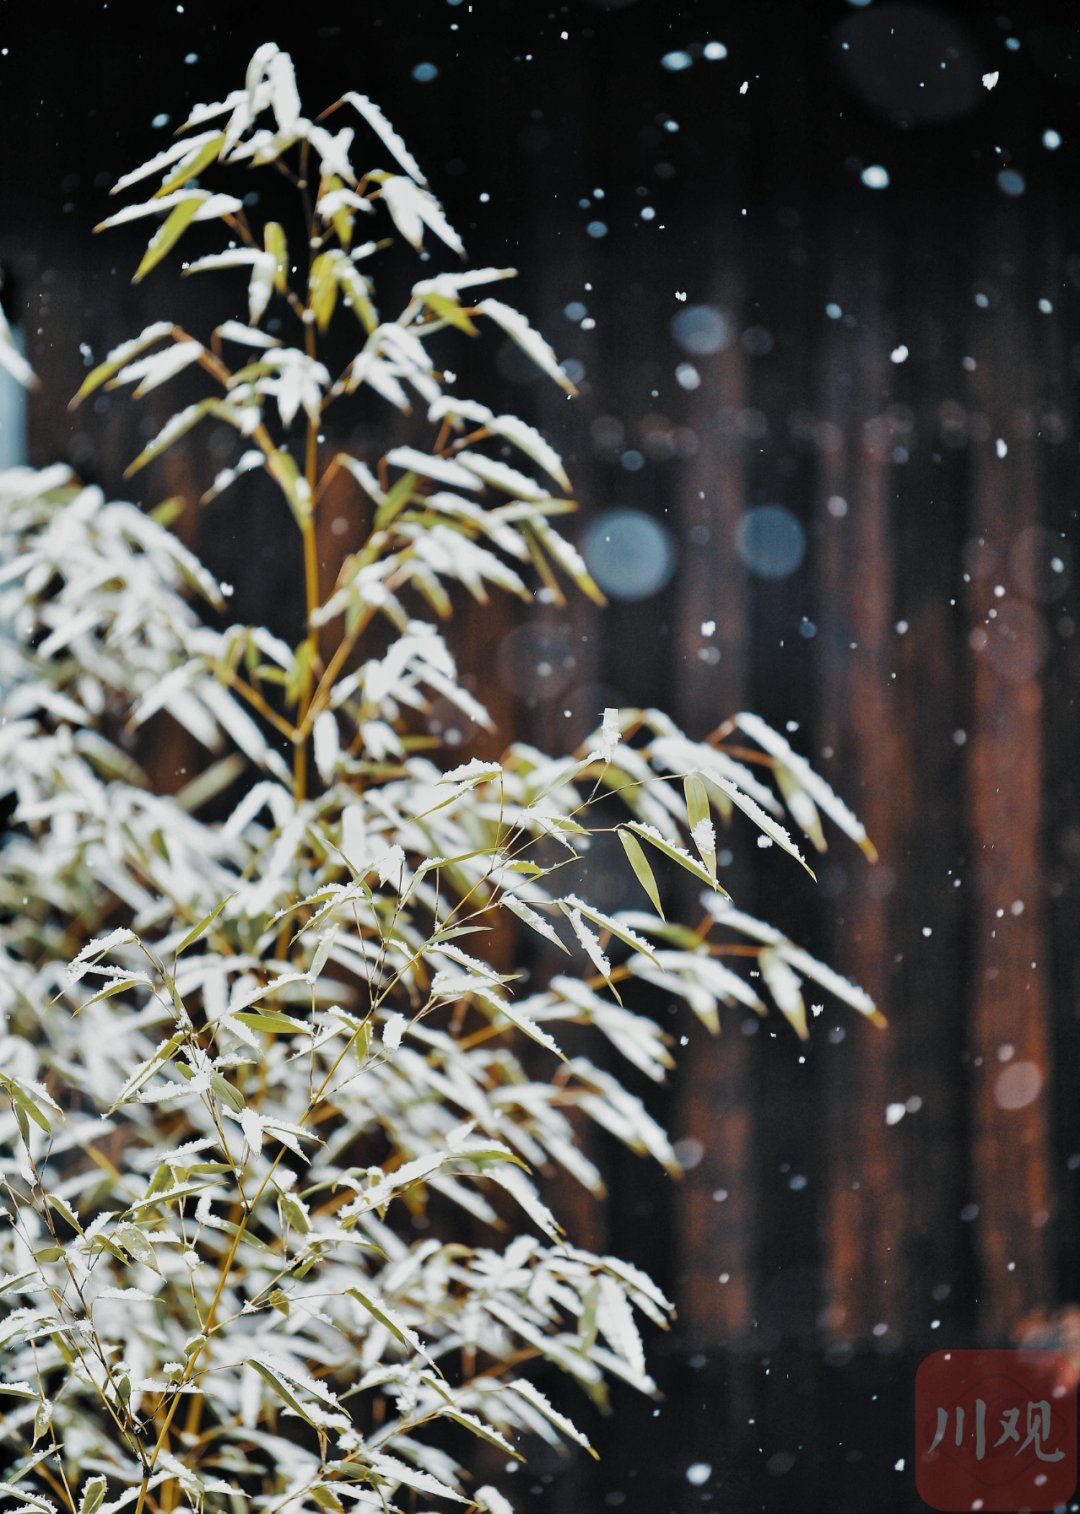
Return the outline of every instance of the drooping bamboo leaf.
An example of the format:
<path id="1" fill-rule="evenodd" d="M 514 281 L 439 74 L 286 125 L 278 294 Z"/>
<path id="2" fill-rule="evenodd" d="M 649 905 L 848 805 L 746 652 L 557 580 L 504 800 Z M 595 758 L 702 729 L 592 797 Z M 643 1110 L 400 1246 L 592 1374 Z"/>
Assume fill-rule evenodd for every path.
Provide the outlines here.
<path id="1" fill-rule="evenodd" d="M 635 836 L 623 827 L 618 827 L 617 833 L 636 877 L 662 920 L 665 916 L 655 878 L 643 849 Z"/>

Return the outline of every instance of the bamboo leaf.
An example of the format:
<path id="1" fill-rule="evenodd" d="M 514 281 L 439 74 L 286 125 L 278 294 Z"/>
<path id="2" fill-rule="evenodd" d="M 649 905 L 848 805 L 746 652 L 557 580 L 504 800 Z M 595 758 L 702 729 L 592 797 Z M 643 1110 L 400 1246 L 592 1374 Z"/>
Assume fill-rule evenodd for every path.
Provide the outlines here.
<path id="1" fill-rule="evenodd" d="M 104 1476 L 99 1475 L 88 1479 L 83 1486 L 78 1509 L 78 1514 L 94 1514 L 103 1502 L 108 1482 Z"/>
<path id="2" fill-rule="evenodd" d="M 174 957 L 178 957 L 189 947 L 199 940 L 221 913 L 234 896 L 230 894 L 225 896 L 215 908 L 187 932 L 175 948 Z"/>
<path id="3" fill-rule="evenodd" d="M 137 284 L 168 254 L 194 219 L 203 202 L 198 196 L 183 200 L 173 208 L 151 239 L 135 273 L 132 282 Z"/>
<path id="4" fill-rule="evenodd" d="M 294 1034 L 311 1035 L 310 1026 L 297 1019 L 276 1011 L 239 1011 L 232 1017 L 252 1029 L 271 1034 Z"/>
<path id="5" fill-rule="evenodd" d="M 67 407 L 73 410 L 87 397 L 143 351 L 173 332 L 172 323 L 161 321 L 150 325 L 137 337 L 124 342 L 112 350 L 102 363 L 98 364 L 87 376 Z"/>
<path id="6" fill-rule="evenodd" d="M 216 160 L 225 139 L 225 134 L 220 132 L 212 135 L 169 177 L 155 193 L 155 199 L 180 188 Z"/>
<path id="7" fill-rule="evenodd" d="M 653 872 L 643 849 L 635 836 L 622 827 L 618 827 L 617 833 L 636 877 L 649 898 L 661 919 L 665 918 L 663 908 Z"/>
<path id="8" fill-rule="evenodd" d="M 690 855 L 686 850 L 670 842 L 654 827 L 641 822 L 633 821 L 626 823 L 626 828 L 634 833 L 695 877 L 720 893 L 727 893 L 710 874 L 704 866 Z"/>
<path id="9" fill-rule="evenodd" d="M 400 1343 L 418 1355 L 441 1376 L 437 1365 L 413 1330 L 400 1321 L 386 1305 L 356 1285 L 346 1290 L 349 1295 L 362 1305 L 362 1307 Z"/>
<path id="10" fill-rule="evenodd" d="M 288 277 L 288 259 L 286 235 L 282 226 L 274 220 L 266 223 L 264 230 L 264 247 L 273 259 L 273 287 L 280 295 L 287 291 Z"/>
<path id="11" fill-rule="evenodd" d="M 299 1417 L 314 1428 L 318 1428 L 315 1421 L 281 1376 L 267 1365 L 255 1358 L 247 1360 L 247 1365 L 257 1373 Z"/>

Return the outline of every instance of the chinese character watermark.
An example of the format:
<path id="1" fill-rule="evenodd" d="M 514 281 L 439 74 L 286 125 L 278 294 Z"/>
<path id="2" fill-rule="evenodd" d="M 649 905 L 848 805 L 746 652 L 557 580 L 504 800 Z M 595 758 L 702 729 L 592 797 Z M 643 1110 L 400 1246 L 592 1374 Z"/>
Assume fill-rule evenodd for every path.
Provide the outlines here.
<path id="1" fill-rule="evenodd" d="M 1055 1351 L 1020 1348 L 1006 1350 L 940 1351 L 922 1361 L 916 1380 L 916 1482 L 921 1497 L 934 1509 L 953 1511 L 1051 1510 L 1070 1499 L 1077 1481 L 1077 1432 L 1076 1375 L 1068 1359 Z"/>

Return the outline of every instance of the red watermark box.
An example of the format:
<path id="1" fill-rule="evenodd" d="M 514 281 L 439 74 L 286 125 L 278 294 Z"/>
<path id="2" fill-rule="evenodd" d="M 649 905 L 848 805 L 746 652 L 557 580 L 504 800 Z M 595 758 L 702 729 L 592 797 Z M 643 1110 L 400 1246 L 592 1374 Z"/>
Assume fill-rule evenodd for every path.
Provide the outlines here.
<path id="1" fill-rule="evenodd" d="M 1068 1358 L 1051 1349 L 1015 1348 L 940 1351 L 922 1360 L 916 1376 L 916 1486 L 921 1498 L 934 1509 L 944 1511 L 1049 1511 L 1068 1502 L 1077 1485 L 1077 1375 Z"/>

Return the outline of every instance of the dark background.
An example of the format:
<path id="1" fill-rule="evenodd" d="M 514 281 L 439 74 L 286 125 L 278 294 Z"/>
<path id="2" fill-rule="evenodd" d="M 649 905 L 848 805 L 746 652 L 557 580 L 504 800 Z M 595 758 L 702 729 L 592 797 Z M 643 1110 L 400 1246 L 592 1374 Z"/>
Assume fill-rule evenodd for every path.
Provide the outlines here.
<path id="1" fill-rule="evenodd" d="M 634 1258 L 677 1298 L 678 1329 L 650 1343 L 662 1402 L 616 1393 L 617 1417 L 595 1428 L 603 1462 L 553 1461 L 502 1483 L 524 1510 L 913 1509 L 911 1399 L 917 1361 L 941 1346 L 1068 1338 L 1078 1286 L 1078 867 L 1075 553 L 1080 353 L 1080 21 L 1075 4 L 923 4 L 797 0 L 396 3 L 301 7 L 272 25 L 259 5 L 5 6 L 0 11 L 0 254 L 7 307 L 45 384 L 30 406 L 30 460 L 66 460 L 113 492 L 186 499 L 182 531 L 236 587 L 235 613 L 295 628 L 301 609 L 288 521 L 242 489 L 201 515 L 196 502 L 233 444 L 206 432 L 127 486 L 121 471 L 174 399 L 106 397 L 72 417 L 63 409 L 87 362 L 163 314 L 194 324 L 211 285 L 175 281 L 175 261 L 131 289 L 141 242 L 125 231 L 91 237 L 115 178 L 163 144 L 188 107 L 239 85 L 248 56 L 269 35 L 294 54 L 309 112 L 354 87 L 377 98 L 411 145 L 478 265 L 514 262 L 522 276 L 509 292 L 582 376 L 573 406 L 496 341 L 460 359 L 463 375 L 497 366 L 499 403 L 542 425 L 565 453 L 585 512 L 573 532 L 602 570 L 606 534 L 623 547 L 628 576 L 670 556 L 671 575 L 650 595 L 595 609 L 468 612 L 462 624 L 461 659 L 508 735 L 565 749 L 613 702 L 662 704 L 698 738 L 743 706 L 784 728 L 857 807 L 882 855 L 875 869 L 833 833 L 817 888 L 734 829 L 733 892 L 872 990 L 891 1020 L 883 1034 L 828 1001 L 805 1048 L 779 1019 L 745 1024 L 732 1012 L 714 1043 L 681 1011 L 654 1007 L 690 1045 L 658 1109 L 691 1169 L 681 1185 L 600 1146 L 613 1183 L 606 1208 L 572 1207 L 574 1239 Z M 641 511 L 656 527 L 638 548 L 629 522 L 608 510 Z M 591 885 L 626 904 L 600 858 Z M 229 314 L 240 289 L 225 277 L 213 296 Z M 361 418 L 347 440 L 377 441 L 375 422 Z M 868 188 L 862 172 L 880 164 L 888 187 Z M 326 532 L 327 579 L 343 538 Z"/>

